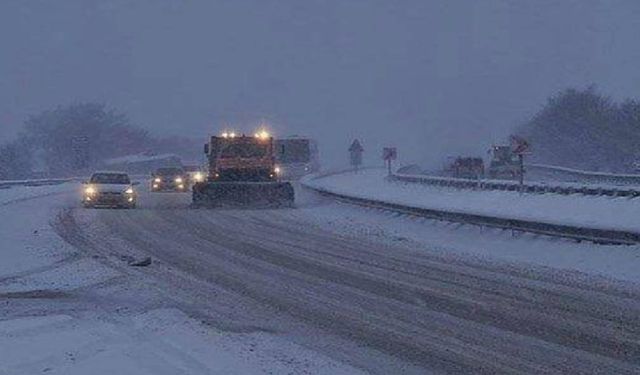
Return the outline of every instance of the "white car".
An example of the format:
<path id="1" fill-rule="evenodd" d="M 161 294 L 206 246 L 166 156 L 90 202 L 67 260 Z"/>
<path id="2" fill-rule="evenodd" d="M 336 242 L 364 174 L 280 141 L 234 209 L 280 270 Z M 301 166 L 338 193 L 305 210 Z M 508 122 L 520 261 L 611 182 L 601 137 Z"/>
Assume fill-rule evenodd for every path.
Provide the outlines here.
<path id="1" fill-rule="evenodd" d="M 137 203 L 137 194 L 134 188 L 135 183 L 132 183 L 128 175 L 122 172 L 95 172 L 88 181 L 84 183 L 83 198 L 82 203 L 85 208 L 103 207 L 130 208 L 135 208 Z"/>

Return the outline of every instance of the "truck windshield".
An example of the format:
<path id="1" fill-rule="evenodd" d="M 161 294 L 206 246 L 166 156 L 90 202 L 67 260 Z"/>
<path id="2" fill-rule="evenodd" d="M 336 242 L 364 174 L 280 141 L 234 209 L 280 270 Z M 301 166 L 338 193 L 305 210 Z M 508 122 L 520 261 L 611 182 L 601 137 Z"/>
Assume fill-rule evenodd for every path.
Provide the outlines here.
<path id="1" fill-rule="evenodd" d="M 222 149 L 220 154 L 221 158 L 260 158 L 266 156 L 268 149 L 268 144 L 246 143 L 231 143 Z"/>
<path id="2" fill-rule="evenodd" d="M 130 180 L 127 174 L 100 173 L 93 175 L 90 180 L 90 183 L 99 184 L 121 184 L 126 185 L 130 184 Z"/>

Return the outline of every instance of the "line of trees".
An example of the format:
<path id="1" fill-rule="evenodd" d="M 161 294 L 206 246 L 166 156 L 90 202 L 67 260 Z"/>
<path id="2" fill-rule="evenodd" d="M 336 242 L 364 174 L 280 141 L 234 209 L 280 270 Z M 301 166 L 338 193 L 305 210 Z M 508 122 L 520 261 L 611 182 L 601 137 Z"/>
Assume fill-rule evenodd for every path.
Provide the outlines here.
<path id="1" fill-rule="evenodd" d="M 519 129 L 519 134 L 528 139 L 535 149 L 531 157 L 532 161 L 542 163 L 596 171 L 627 172 L 634 169 L 634 163 L 640 160 L 640 102 L 632 99 L 617 102 L 597 91 L 594 86 L 584 89 L 567 89 L 551 97 L 543 108 L 527 123 Z"/>
<path id="2" fill-rule="evenodd" d="M 0 146 L 0 179 L 11 179 L 30 178 L 36 176 L 66 176 L 80 174 L 98 166 L 106 159 L 145 152 L 164 152 L 184 146 L 184 140 L 174 138 L 168 139 L 158 139 L 151 136 L 148 131 L 132 124 L 126 115 L 99 103 L 78 103 L 42 112 L 27 119 L 16 140 Z"/>

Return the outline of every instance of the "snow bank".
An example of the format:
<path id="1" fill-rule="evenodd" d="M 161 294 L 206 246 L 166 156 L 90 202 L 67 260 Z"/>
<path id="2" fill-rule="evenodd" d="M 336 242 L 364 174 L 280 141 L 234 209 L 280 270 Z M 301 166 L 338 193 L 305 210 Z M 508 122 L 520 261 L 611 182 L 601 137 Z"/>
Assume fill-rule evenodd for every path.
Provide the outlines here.
<path id="1" fill-rule="evenodd" d="M 616 229 L 634 231 L 640 231 L 640 199 L 585 196 L 577 194 L 568 196 L 552 194 L 522 194 L 515 192 L 462 190 L 411 183 L 395 182 L 385 180 L 386 172 L 377 168 L 333 175 L 305 181 L 311 186 L 342 194 L 417 207 L 511 218 L 605 229 Z"/>

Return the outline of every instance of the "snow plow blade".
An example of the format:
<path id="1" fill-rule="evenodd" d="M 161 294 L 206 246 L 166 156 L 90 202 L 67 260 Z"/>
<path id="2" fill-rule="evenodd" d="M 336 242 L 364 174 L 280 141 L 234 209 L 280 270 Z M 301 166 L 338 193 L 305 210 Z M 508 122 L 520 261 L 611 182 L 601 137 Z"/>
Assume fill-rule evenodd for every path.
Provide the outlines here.
<path id="1" fill-rule="evenodd" d="M 288 182 L 212 182 L 208 183 L 202 183 L 194 185 L 192 190 L 193 194 L 192 205 L 196 207 L 242 206 L 288 207 L 293 206 L 294 200 L 294 190 L 292 185 Z"/>

